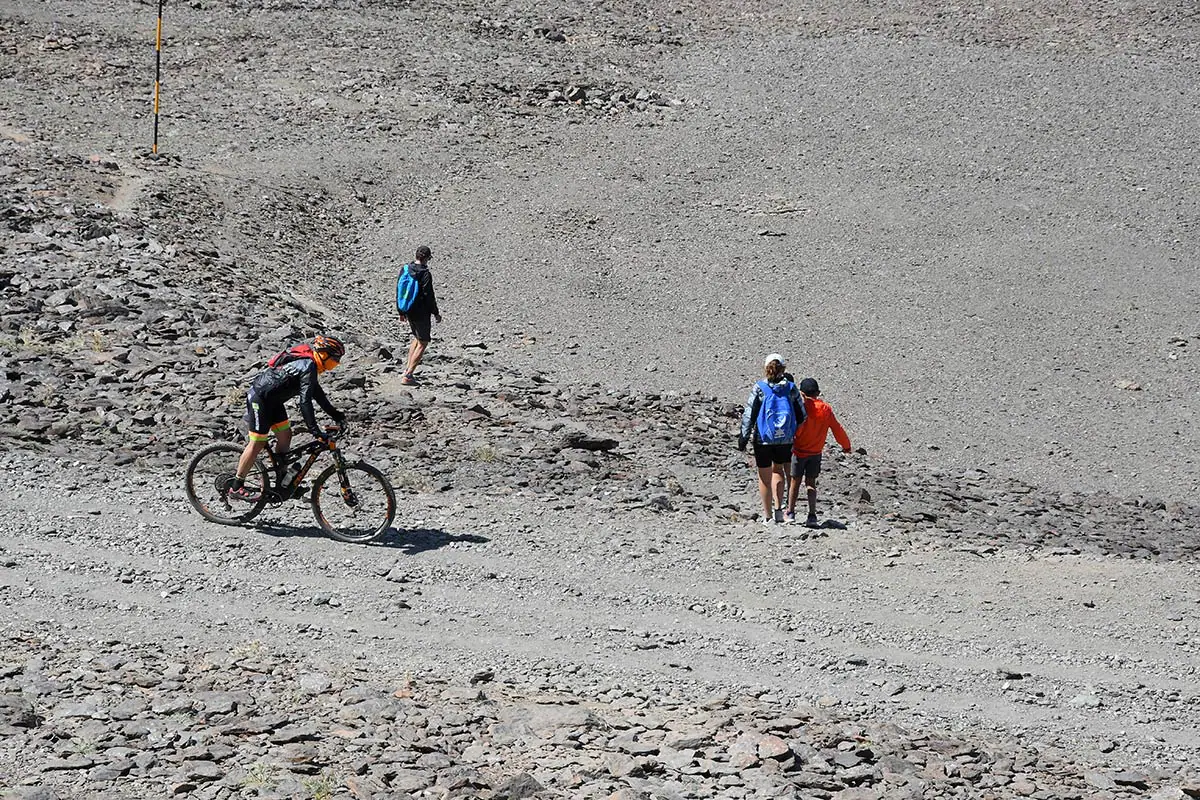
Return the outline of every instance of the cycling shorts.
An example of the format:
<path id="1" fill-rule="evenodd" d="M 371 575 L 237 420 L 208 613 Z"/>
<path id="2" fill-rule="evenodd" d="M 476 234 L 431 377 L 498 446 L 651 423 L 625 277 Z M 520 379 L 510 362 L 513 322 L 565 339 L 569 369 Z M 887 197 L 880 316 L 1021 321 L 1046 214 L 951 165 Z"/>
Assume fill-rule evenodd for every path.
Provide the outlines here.
<path id="1" fill-rule="evenodd" d="M 254 442 L 266 442 L 269 432 L 279 432 L 290 429 L 290 420 L 282 402 L 265 400 L 253 391 L 247 394 L 246 402 L 247 410 L 244 418 L 249 428 L 249 439 Z"/>

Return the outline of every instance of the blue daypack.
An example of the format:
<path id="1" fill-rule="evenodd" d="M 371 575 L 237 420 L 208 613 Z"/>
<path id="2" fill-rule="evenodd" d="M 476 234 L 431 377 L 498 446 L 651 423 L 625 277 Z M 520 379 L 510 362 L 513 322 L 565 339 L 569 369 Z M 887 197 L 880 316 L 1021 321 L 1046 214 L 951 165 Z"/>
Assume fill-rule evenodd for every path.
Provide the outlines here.
<path id="1" fill-rule="evenodd" d="M 396 306 L 399 313 L 406 314 L 410 311 L 419 293 L 420 288 L 418 280 L 413 274 L 410 263 L 404 265 L 400 270 L 397 280 Z"/>
<path id="2" fill-rule="evenodd" d="M 798 425 L 798 421 L 791 398 L 793 384 L 789 381 L 771 385 L 765 380 L 759 380 L 758 385 L 764 396 L 756 420 L 756 425 L 759 441 L 763 444 L 792 444 Z"/>

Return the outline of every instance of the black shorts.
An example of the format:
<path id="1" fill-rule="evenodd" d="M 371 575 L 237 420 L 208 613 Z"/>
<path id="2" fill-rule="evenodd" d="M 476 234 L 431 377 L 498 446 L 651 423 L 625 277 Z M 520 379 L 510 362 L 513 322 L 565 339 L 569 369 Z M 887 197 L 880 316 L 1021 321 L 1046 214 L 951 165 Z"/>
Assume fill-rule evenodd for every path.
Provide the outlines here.
<path id="1" fill-rule="evenodd" d="M 755 442 L 753 448 L 755 461 L 757 468 L 763 469 L 776 465 L 787 464 L 791 457 L 791 443 L 771 445 Z"/>
<path id="2" fill-rule="evenodd" d="M 254 391 L 247 394 L 246 402 L 247 410 L 244 418 L 249 428 L 249 437 L 251 441 L 266 441 L 269 431 L 278 431 L 290 429 L 290 421 L 283 403 L 261 398 Z"/>
<path id="3" fill-rule="evenodd" d="M 805 478 L 810 481 L 815 481 L 821 472 L 822 458 L 821 454 L 807 456 L 797 456 L 793 455 L 791 459 L 791 476 L 796 479 Z"/>
<path id="4" fill-rule="evenodd" d="M 419 341 L 428 343 L 431 339 L 432 321 L 432 315 L 427 312 L 410 312 L 407 317 L 414 338 Z"/>

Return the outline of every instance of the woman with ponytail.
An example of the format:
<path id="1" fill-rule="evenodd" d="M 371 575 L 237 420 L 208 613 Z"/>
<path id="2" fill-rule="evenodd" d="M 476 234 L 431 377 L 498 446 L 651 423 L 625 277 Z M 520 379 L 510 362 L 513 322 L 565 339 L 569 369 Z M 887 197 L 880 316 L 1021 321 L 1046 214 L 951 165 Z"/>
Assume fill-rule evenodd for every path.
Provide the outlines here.
<path id="1" fill-rule="evenodd" d="M 792 443 L 796 431 L 805 418 L 805 407 L 800 392 L 786 370 L 786 362 L 783 356 L 773 352 L 764 359 L 763 379 L 756 382 L 751 389 L 742 417 L 737 449 L 744 451 L 748 443 L 753 442 L 753 452 L 759 480 L 759 492 L 764 511 L 763 521 L 765 525 L 783 522 L 786 496 L 786 466 L 790 464 Z"/>

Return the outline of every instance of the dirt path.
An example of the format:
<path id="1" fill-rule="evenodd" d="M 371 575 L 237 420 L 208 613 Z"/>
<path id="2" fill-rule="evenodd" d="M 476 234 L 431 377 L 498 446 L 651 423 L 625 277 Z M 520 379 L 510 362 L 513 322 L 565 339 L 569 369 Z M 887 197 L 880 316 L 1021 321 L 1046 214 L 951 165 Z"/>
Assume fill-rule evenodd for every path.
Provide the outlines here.
<path id="1" fill-rule="evenodd" d="M 460 677 L 486 668 L 518 682 L 544 672 L 564 681 L 624 681 L 696 691 L 748 686 L 913 725 L 1046 738 L 1069 747 L 1082 758 L 1162 765 L 1195 759 L 1200 750 L 1194 719 L 1200 709 L 1200 676 L 1196 675 L 1194 564 L 972 548 L 896 535 L 880 520 L 850 520 L 849 529 L 801 540 L 798 529 L 696 521 L 661 522 L 647 511 L 615 518 L 606 509 L 560 511 L 523 501 L 444 494 L 405 497 L 400 532 L 384 547 L 346 547 L 322 538 L 299 503 L 259 529 L 228 529 L 200 522 L 173 481 L 116 473 L 105 486 L 73 467 L 11 455 L 2 482 L 5 627 L 64 629 L 83 639 L 99 635 L 130 641 L 176 639 L 205 650 L 256 643 L 318 659 L 347 659 L 385 675 L 440 668 Z"/>

